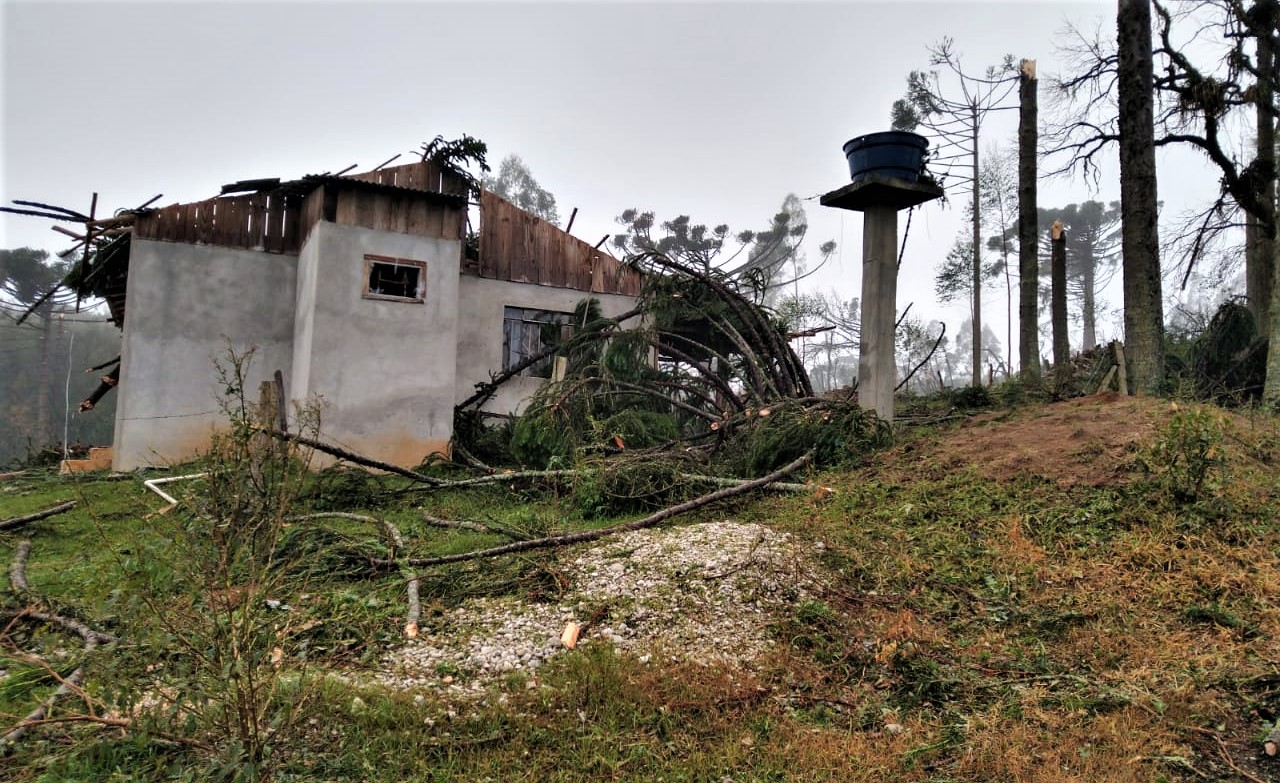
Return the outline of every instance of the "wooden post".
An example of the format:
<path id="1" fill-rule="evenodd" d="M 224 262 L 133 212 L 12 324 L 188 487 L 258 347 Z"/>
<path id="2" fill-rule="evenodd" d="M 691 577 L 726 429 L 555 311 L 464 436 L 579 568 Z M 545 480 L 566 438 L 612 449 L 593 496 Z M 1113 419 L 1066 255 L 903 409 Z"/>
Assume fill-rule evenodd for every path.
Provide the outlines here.
<path id="1" fill-rule="evenodd" d="M 1110 385 L 1116 373 L 1116 366 L 1112 365 L 1105 374 L 1095 393 L 1097 394 L 1101 394 L 1109 390 Z"/>
<path id="2" fill-rule="evenodd" d="M 274 392 L 277 405 L 277 427 L 280 432 L 288 434 L 288 427 L 286 401 L 282 371 L 278 369 L 274 373 L 273 377 L 274 385 Z"/>
<path id="3" fill-rule="evenodd" d="M 1020 288 L 1019 303 L 1019 352 L 1020 368 L 1025 381 L 1040 378 L 1038 317 L 1039 277 L 1037 188 L 1038 107 L 1037 97 L 1036 61 L 1023 59 L 1020 64 L 1020 99 L 1018 189 L 1019 219 L 1018 223 Z"/>
<path id="4" fill-rule="evenodd" d="M 1117 384 L 1119 393 L 1126 396 L 1129 394 L 1127 378 L 1126 359 L 1124 348 L 1122 343 L 1118 341 L 1113 341 L 1112 345 L 1117 369 Z"/>

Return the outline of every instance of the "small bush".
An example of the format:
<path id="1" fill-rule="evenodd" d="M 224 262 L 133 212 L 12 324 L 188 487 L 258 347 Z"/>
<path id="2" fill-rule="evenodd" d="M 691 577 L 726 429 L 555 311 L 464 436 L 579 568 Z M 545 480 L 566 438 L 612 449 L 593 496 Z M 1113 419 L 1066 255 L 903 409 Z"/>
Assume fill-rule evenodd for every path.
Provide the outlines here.
<path id="1" fill-rule="evenodd" d="M 1188 502 L 1199 499 L 1206 490 L 1217 490 L 1224 481 L 1225 457 L 1223 445 L 1226 436 L 1223 415 L 1218 411 L 1197 407 L 1178 411 L 1161 430 L 1156 443 L 1140 459 L 1140 463 L 1155 479 L 1159 487 L 1180 501 Z"/>
<path id="2" fill-rule="evenodd" d="M 988 408 L 993 405 L 993 399 L 987 388 L 983 386 L 966 386 L 951 391 L 951 403 L 958 408 L 966 410 L 972 410 Z"/>
<path id="3" fill-rule="evenodd" d="M 573 487 L 573 503 L 585 518 L 593 518 L 656 510 L 695 496 L 707 488 L 692 485 L 680 475 L 692 467 L 678 455 L 667 454 L 654 457 L 637 458 L 619 457 L 586 464 L 587 472 Z"/>
<path id="4" fill-rule="evenodd" d="M 510 445 L 511 455 L 522 465 L 539 469 L 548 467 L 555 461 L 566 461 L 571 459 L 576 446 L 576 440 L 571 429 L 552 412 L 544 411 L 526 413 L 513 423 Z"/>

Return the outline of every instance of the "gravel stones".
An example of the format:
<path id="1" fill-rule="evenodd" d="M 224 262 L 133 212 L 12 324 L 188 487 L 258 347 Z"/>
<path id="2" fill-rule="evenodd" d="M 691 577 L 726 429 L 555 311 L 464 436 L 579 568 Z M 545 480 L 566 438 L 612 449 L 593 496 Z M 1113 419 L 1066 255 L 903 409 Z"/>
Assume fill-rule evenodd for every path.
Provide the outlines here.
<path id="1" fill-rule="evenodd" d="M 566 652 L 559 637 L 569 621 L 584 625 L 580 644 L 610 644 L 645 661 L 658 659 L 741 665 L 769 647 L 768 627 L 773 618 L 807 595 L 803 585 L 812 584 L 814 569 L 792 538 L 761 525 L 721 522 L 637 531 L 561 552 L 559 567 L 571 587 L 558 603 L 530 603 L 511 598 L 471 600 L 423 626 L 421 635 L 386 657 L 386 669 L 375 678 L 392 687 L 441 689 L 455 695 L 482 694 L 487 685 L 512 672 L 532 673 L 551 657 Z"/>

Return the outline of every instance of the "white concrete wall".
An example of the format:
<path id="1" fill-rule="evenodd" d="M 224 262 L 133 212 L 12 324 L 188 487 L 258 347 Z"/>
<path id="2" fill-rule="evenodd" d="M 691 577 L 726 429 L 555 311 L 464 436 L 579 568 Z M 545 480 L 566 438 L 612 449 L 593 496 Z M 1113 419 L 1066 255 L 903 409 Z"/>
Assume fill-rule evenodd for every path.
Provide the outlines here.
<path id="1" fill-rule="evenodd" d="M 293 381 L 286 393 L 295 400 L 318 400 L 321 405 L 321 437 L 368 456 L 400 465 L 417 465 L 433 452 L 446 452 L 452 432 L 459 296 L 460 242 L 322 222 L 308 236 L 299 257 L 298 289 L 299 317 L 293 324 L 295 349 Z M 364 255 L 368 253 L 427 262 L 425 303 L 364 299 Z"/>
<path id="2" fill-rule="evenodd" d="M 602 315 L 615 316 L 635 308 L 635 299 L 627 296 L 596 294 L 570 289 L 489 279 L 466 275 L 460 279 L 456 387 L 456 403 L 465 400 L 475 392 L 475 383 L 489 380 L 491 371 L 495 374 L 502 371 L 503 325 L 504 308 L 508 306 L 570 312 L 584 299 L 592 297 L 599 299 Z M 491 400 L 483 406 L 483 410 L 503 414 L 517 412 L 546 379 L 533 377 L 516 377 L 500 387 Z"/>
<path id="3" fill-rule="evenodd" d="M 134 238 L 130 256 L 126 318 L 123 331 L 121 380 L 118 392 L 113 468 L 126 471 L 148 465 L 166 465 L 189 459 L 207 448 L 211 431 L 226 421 L 217 401 L 221 389 L 213 362 L 225 359 L 228 346 L 239 352 L 256 345 L 245 390 L 251 400 L 256 400 L 259 382 L 269 379 L 277 368 L 290 377 L 293 349 L 296 256 Z"/>

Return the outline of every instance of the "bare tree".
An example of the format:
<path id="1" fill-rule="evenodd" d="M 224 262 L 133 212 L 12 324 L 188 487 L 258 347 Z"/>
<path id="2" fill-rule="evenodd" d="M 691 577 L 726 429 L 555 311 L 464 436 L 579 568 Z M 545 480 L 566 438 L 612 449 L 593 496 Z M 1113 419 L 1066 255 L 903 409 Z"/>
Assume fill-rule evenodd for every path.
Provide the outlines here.
<path id="1" fill-rule="evenodd" d="M 1018 152 L 992 144 L 986 152 L 987 162 L 980 171 L 981 198 L 985 222 L 995 233 L 988 238 L 987 248 L 1000 255 L 991 265 L 1003 273 L 1006 292 L 1006 345 L 1012 346 L 1013 308 L 1011 257 L 1015 250 L 1013 242 L 1019 237 L 1020 223 L 1019 204 L 1021 200 Z"/>
<path id="2" fill-rule="evenodd" d="M 1186 145 L 1202 152 L 1220 173 L 1221 192 L 1215 203 L 1194 218 L 1195 230 L 1178 232 L 1191 243 L 1182 256 L 1185 262 L 1184 286 L 1194 266 L 1220 236 L 1240 222 L 1231 215 L 1237 207 L 1244 212 L 1250 225 L 1245 275 L 1253 312 L 1267 325 L 1272 345 L 1280 345 L 1280 319 L 1273 318 L 1279 293 L 1271 281 L 1276 263 L 1276 173 L 1274 129 L 1277 118 L 1275 52 L 1280 40 L 1277 0 L 1191 0 L 1169 7 L 1157 0 L 1141 3 L 1144 9 L 1154 8 L 1160 45 L 1154 49 L 1152 86 L 1160 103 L 1153 108 L 1153 146 Z M 1116 122 L 1115 91 L 1124 46 L 1114 51 L 1097 36 L 1089 38 L 1074 31 L 1069 50 L 1077 59 L 1076 74 L 1058 83 L 1070 100 L 1070 117 L 1056 125 L 1049 151 L 1066 156 L 1056 173 L 1080 171 L 1097 178 L 1097 155 L 1125 137 Z M 1253 161 L 1238 160 L 1231 135 L 1237 114 L 1251 112 L 1257 131 Z M 1280 351 L 1270 352 L 1265 399 L 1280 403 Z M 1221 41 L 1219 59 L 1206 66 L 1192 62 L 1186 42 L 1193 39 L 1202 47 Z"/>
<path id="3" fill-rule="evenodd" d="M 935 140 L 930 166 L 948 181 L 958 183 L 960 192 L 968 189 L 972 205 L 972 321 L 973 385 L 982 385 L 982 343 L 981 294 L 983 271 L 981 262 L 982 224 L 979 141 L 982 124 L 991 111 L 1016 109 L 1006 101 L 1018 86 L 1018 74 L 1011 55 L 1005 57 L 1001 66 L 989 66 L 981 76 L 965 72 L 951 37 L 928 48 L 932 70 L 910 72 L 906 97 L 894 102 L 891 120 L 894 130 L 926 130 Z M 947 86 L 942 85 L 945 72 Z"/>

